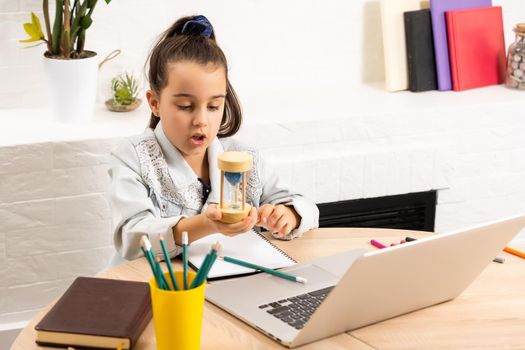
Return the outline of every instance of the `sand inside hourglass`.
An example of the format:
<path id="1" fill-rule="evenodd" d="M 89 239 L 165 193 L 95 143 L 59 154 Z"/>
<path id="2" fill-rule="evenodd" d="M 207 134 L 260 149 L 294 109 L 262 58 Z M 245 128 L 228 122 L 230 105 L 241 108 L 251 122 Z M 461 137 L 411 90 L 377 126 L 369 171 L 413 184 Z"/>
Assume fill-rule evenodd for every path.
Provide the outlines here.
<path id="1" fill-rule="evenodd" d="M 242 202 L 238 199 L 242 198 L 241 190 L 241 186 L 242 174 L 238 173 L 225 172 L 225 177 L 227 181 L 227 202 L 226 208 L 233 210 L 238 210 L 242 208 Z"/>

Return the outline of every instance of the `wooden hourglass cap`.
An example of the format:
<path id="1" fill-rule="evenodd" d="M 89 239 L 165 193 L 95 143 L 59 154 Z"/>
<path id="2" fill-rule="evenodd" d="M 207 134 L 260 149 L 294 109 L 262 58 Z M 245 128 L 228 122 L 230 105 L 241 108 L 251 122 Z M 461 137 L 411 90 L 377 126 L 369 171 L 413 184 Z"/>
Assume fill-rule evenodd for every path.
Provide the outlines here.
<path id="1" fill-rule="evenodd" d="M 244 172 L 251 170 L 253 166 L 253 158 L 251 154 L 244 152 L 231 151 L 222 153 L 218 158 L 218 168 L 223 171 L 235 173 Z"/>
<path id="2" fill-rule="evenodd" d="M 525 34 L 525 23 L 519 23 L 519 25 L 518 23 L 514 29 L 515 32 L 519 34 Z"/>

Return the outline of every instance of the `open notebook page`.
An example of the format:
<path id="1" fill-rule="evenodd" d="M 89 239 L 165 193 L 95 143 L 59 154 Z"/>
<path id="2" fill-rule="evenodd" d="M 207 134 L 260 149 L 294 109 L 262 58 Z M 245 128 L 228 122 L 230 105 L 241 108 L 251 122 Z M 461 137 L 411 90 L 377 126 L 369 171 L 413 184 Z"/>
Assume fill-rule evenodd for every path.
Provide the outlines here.
<path id="1" fill-rule="evenodd" d="M 212 244 L 219 242 L 222 247 L 220 254 L 273 269 L 287 267 L 295 264 L 295 261 L 255 231 L 252 230 L 245 233 L 230 237 L 219 233 L 209 235 L 191 243 L 188 248 L 188 259 L 193 268 L 199 269 L 206 255 L 210 250 Z M 208 278 L 210 279 L 254 273 L 255 270 L 222 261 L 217 259 L 209 273 Z"/>

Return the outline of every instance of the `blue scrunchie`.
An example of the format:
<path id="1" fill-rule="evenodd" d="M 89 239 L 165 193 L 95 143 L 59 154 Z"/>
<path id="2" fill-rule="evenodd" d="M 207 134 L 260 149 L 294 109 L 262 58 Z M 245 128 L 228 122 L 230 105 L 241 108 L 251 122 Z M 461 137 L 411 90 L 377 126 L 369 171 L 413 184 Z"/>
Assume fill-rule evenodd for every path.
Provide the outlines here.
<path id="1" fill-rule="evenodd" d="M 190 20 L 189 20 L 184 24 L 180 34 L 187 35 L 202 36 L 208 38 L 212 35 L 213 29 L 211 24 L 206 17 L 202 15 L 199 15 Z"/>

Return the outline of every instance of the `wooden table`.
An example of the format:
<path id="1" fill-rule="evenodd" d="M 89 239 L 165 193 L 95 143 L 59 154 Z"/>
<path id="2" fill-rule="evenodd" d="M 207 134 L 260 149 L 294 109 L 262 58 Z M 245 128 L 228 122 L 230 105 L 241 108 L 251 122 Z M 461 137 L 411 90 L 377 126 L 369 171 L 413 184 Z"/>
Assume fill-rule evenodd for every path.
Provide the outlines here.
<path id="1" fill-rule="evenodd" d="M 458 297 L 454 300 L 319 341 L 297 348 L 302 349 L 351 349 L 360 350 L 385 349 L 525 349 L 525 260 L 502 252 L 506 260 L 504 264 L 491 263 L 471 285 Z M 337 229 L 317 229 L 306 233 L 302 238 L 291 241 L 272 241 L 279 247 L 300 262 L 356 248 L 375 249 L 368 243 L 371 237 L 387 243 L 396 242 L 408 235 L 420 238 L 429 234 L 424 232 L 378 229 L 341 228 Z M 202 349 L 284 349 L 281 345 L 206 301 L 202 331 Z M 151 273 L 145 259 L 138 259 L 101 274 L 100 277 L 141 281 L 149 280 Z M 34 317 L 19 335 L 12 346 L 11 350 L 52 349 L 37 346 L 34 341 L 35 335 L 34 326 L 50 308 L 52 303 Z M 155 350 L 154 323 L 150 322 L 137 343 L 135 350 Z M 468 260 L 468 251 L 464 257 Z"/>

